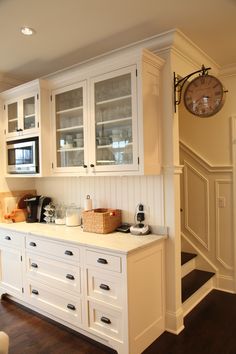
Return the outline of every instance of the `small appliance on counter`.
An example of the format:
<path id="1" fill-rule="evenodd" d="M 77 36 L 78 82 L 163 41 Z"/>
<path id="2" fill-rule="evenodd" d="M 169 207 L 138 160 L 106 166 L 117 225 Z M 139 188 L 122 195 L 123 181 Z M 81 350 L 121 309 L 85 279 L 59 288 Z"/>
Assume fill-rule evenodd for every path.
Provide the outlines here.
<path id="1" fill-rule="evenodd" d="M 51 200 L 51 198 L 50 197 L 40 196 L 33 196 L 33 197 L 25 199 L 26 204 L 27 212 L 26 222 L 30 223 L 39 222 L 43 222 L 44 216 L 45 206 L 49 204 Z"/>
<path id="2" fill-rule="evenodd" d="M 141 204 L 138 204 L 137 209 L 136 207 L 135 218 L 136 224 L 131 226 L 130 229 L 130 233 L 134 235 L 140 235 L 140 236 L 149 234 L 150 232 L 150 228 L 149 226 L 144 224 L 143 222 L 147 213 L 145 209 L 143 204 L 139 203 Z"/>
<path id="3" fill-rule="evenodd" d="M 37 222 L 38 221 L 37 217 L 38 209 L 38 205 L 40 196 L 33 196 L 33 197 L 25 199 L 26 204 L 27 212 L 26 222 L 31 223 Z"/>
<path id="4" fill-rule="evenodd" d="M 130 228 L 130 233 L 134 235 L 140 235 L 140 236 L 149 234 L 150 233 L 150 229 L 148 225 L 145 225 L 141 223 L 133 225 Z"/>

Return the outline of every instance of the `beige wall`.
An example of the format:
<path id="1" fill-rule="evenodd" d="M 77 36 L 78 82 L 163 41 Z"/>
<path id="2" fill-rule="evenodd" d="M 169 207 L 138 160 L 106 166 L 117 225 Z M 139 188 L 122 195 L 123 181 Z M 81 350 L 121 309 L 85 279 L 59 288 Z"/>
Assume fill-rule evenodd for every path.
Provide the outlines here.
<path id="1" fill-rule="evenodd" d="M 226 95 L 226 101 L 221 111 L 214 116 L 209 118 L 197 118 L 192 115 L 185 109 L 182 103 L 179 108 L 180 115 L 180 140 L 184 141 L 187 145 L 197 152 L 211 164 L 216 165 L 229 165 L 232 163 L 231 150 L 231 124 L 230 117 L 236 114 L 236 102 L 235 98 L 236 90 L 236 76 L 232 76 L 228 77 L 222 77 L 221 79 L 226 89 L 229 91 Z"/>

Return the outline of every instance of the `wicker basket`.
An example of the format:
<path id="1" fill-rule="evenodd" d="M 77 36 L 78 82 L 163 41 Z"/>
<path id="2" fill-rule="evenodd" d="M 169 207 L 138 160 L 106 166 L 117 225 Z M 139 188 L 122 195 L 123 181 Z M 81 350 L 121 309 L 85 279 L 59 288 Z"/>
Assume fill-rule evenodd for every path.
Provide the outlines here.
<path id="1" fill-rule="evenodd" d="M 119 226 L 121 225 L 121 210 L 115 209 L 103 209 L 99 208 L 101 209 L 95 209 L 87 211 L 84 211 L 82 214 L 83 226 L 83 230 L 89 232 L 99 233 L 104 234 L 112 232 Z"/>

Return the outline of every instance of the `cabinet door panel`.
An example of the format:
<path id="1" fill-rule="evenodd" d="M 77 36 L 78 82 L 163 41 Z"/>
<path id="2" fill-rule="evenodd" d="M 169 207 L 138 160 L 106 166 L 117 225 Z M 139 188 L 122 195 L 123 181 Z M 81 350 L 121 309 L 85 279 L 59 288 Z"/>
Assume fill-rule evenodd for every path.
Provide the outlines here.
<path id="1" fill-rule="evenodd" d="M 15 249 L 1 248 L 0 251 L 1 278 L 0 280 L 2 285 L 7 291 L 10 295 L 16 295 L 22 294 L 22 280 L 21 253 L 19 250 Z"/>
<path id="2" fill-rule="evenodd" d="M 136 66 L 132 66 L 127 68 L 119 70 L 97 77 L 92 80 L 93 88 L 93 93 L 94 128 L 93 135 L 96 145 L 95 154 L 93 158 L 95 162 L 95 171 L 138 170 L 137 147 L 137 121 L 136 98 Z"/>
<path id="3" fill-rule="evenodd" d="M 61 89 L 53 91 L 54 120 L 55 152 L 55 172 L 77 172 L 81 171 L 85 172 L 84 168 L 85 160 L 85 135 L 87 122 L 85 118 L 86 88 L 86 83 L 84 82 Z"/>

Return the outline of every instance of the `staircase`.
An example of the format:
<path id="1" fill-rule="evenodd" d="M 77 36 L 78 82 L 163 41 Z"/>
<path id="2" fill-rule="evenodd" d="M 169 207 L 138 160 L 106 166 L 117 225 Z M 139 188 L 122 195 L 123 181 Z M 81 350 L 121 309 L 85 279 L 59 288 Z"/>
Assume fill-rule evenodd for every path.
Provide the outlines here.
<path id="1" fill-rule="evenodd" d="M 203 270 L 196 269 L 196 264 L 197 254 L 190 253 L 186 252 L 181 252 L 182 279 L 182 300 L 184 316 L 188 314 L 214 287 L 214 277 L 215 273 Z"/>

